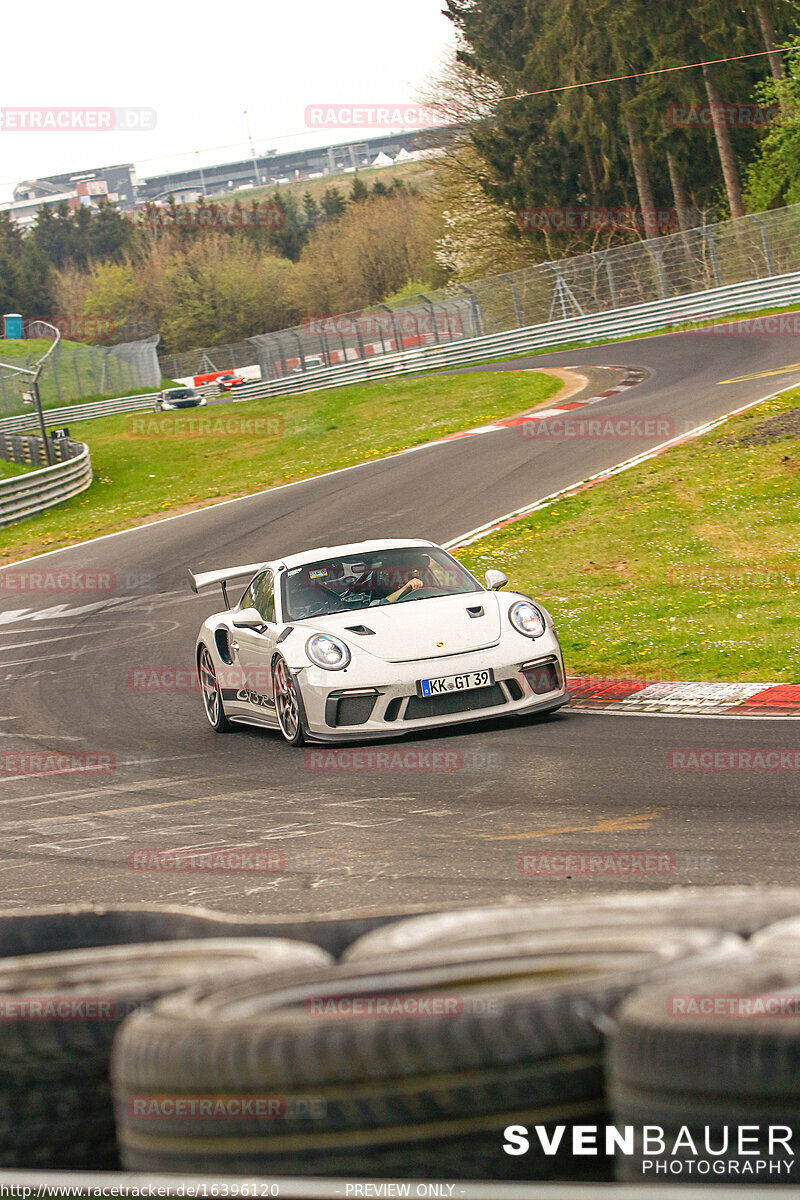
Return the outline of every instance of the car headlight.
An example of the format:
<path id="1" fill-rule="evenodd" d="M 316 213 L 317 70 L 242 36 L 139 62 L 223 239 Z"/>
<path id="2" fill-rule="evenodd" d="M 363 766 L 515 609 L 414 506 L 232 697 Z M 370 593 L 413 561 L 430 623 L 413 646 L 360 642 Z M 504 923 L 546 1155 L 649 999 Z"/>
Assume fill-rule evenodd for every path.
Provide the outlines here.
<path id="1" fill-rule="evenodd" d="M 509 619 L 516 630 L 525 636 L 532 638 L 538 638 L 546 632 L 546 626 L 544 618 L 539 609 L 532 603 L 528 601 L 521 601 L 513 604 L 509 611 Z"/>
<path id="2" fill-rule="evenodd" d="M 318 634 L 311 637 L 306 644 L 306 654 L 314 664 L 324 669 L 334 671 L 343 669 L 349 664 L 351 657 L 349 649 L 344 642 L 333 636 L 322 634 Z"/>

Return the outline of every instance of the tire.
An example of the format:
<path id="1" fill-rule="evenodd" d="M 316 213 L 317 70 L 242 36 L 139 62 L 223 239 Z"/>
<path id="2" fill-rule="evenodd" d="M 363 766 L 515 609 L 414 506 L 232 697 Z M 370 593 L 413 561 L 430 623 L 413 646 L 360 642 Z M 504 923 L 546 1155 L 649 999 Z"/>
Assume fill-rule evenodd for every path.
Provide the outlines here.
<path id="1" fill-rule="evenodd" d="M 221 691 L 217 679 L 212 656 L 208 648 L 204 644 L 199 647 L 197 658 L 197 668 L 203 700 L 204 709 L 209 723 L 214 731 L 220 733 L 227 732 L 232 728 L 225 713 Z"/>
<path id="2" fill-rule="evenodd" d="M 216 938 L 286 938 L 318 945 L 336 959 L 362 933 L 396 918 L 395 914 L 306 919 L 300 916 L 267 918 L 221 913 L 199 907 L 179 906 L 150 907 L 143 905 L 112 908 L 87 906 L 50 906 L 35 910 L 0 911 L 0 959 L 66 950 L 147 942 Z"/>
<path id="3" fill-rule="evenodd" d="M 272 666 L 273 693 L 275 700 L 275 706 L 280 732 L 287 744 L 294 747 L 302 746 L 305 741 L 305 729 L 302 700 L 297 689 L 297 685 L 285 659 L 279 655 L 274 660 Z"/>
<path id="4" fill-rule="evenodd" d="M 768 955 L 776 953 L 800 956 L 800 916 L 788 918 L 765 927 L 753 936 L 750 942 L 751 948 L 755 953 Z"/>
<path id="5" fill-rule="evenodd" d="M 493 937 L 506 939 L 538 930 L 578 928 L 597 924 L 614 929 L 632 924 L 639 926 L 662 924 L 720 929 L 745 936 L 784 917 L 800 913 L 800 888 L 751 888 L 741 887 L 621 893 L 606 897 L 592 897 L 588 907 L 585 899 L 458 910 L 401 920 L 369 932 L 348 948 L 343 957 L 345 961 L 354 962 L 373 956 L 416 950 L 438 945 L 466 945 L 475 940 Z"/>
<path id="6" fill-rule="evenodd" d="M 236 935 L 239 923 L 249 937 L 258 936 L 244 919 L 229 918 L 230 933 L 223 923 L 223 916 L 206 910 L 184 908 L 164 909 L 140 907 L 123 908 L 65 907 L 60 906 L 34 911 L 0 912 L 0 969 L 3 959 L 62 951 L 126 945 L 145 942 L 157 942 Z"/>
<path id="7" fill-rule="evenodd" d="M 212 940 L 73 951 L 0 961 L 0 1064 L 0 1166 L 7 1168 L 119 1169 L 108 1068 L 114 1034 L 129 1013 L 172 992 L 228 973 L 239 976 L 323 967 L 331 959 L 322 951 L 311 946 L 275 939 Z"/>
<path id="8" fill-rule="evenodd" d="M 508 954 L 496 942 L 320 972 L 278 988 L 264 977 L 227 987 L 183 992 L 127 1020 L 112 1052 L 112 1080 L 123 1163 L 128 1170 L 277 1175 L 399 1175 L 418 1179 L 445 1173 L 454 1178 L 554 1178 L 607 1177 L 605 1161 L 503 1155 L 502 1134 L 507 1123 L 546 1124 L 604 1120 L 605 1112 L 602 1048 L 605 1020 L 631 988 L 698 955 L 703 962 L 737 961 L 745 951 L 739 938 L 710 931 L 661 929 L 642 933 L 629 929 L 606 937 L 536 933 Z M 227 1112 L 229 1097 L 283 1097 L 283 1108 L 271 1118 Z M 171 1093 L 213 1105 L 209 1119 L 163 1113 L 153 1101 Z M 369 1002 L 384 1006 L 381 1016 L 362 1010 Z M 395 1016 L 388 1010 L 398 1004 L 409 1009 Z"/>
<path id="9" fill-rule="evenodd" d="M 615 1124 L 654 1125 L 663 1127 L 668 1152 L 681 1127 L 687 1127 L 697 1146 L 705 1149 L 706 1126 L 711 1147 L 723 1147 L 726 1126 L 732 1141 L 720 1173 L 709 1176 L 714 1180 L 742 1180 L 742 1165 L 754 1154 L 763 1161 L 770 1158 L 766 1132 L 770 1126 L 789 1125 L 795 1142 L 800 1131 L 800 1003 L 794 995 L 796 1010 L 785 1015 L 746 1015 L 733 997 L 743 997 L 750 1006 L 754 997 L 775 993 L 780 997 L 800 987 L 800 958 L 753 957 L 747 964 L 722 970 L 676 973 L 668 986 L 661 984 L 640 989 L 621 1008 L 608 1053 L 609 1089 Z M 620 1159 L 616 1177 L 627 1180 L 656 1179 L 653 1168 L 646 1170 L 643 1163 L 665 1157 L 646 1153 L 639 1138 L 634 1156 Z M 696 1156 L 684 1148 L 675 1158 L 684 1165 L 681 1173 L 667 1165 L 669 1182 L 698 1182 Z M 736 1128 L 742 1125 L 759 1126 L 760 1146 L 745 1156 L 738 1153 Z M 723 1012 L 705 1014 L 692 1011 L 718 997 Z M 776 1176 L 766 1174 L 762 1182 L 776 1182 Z M 783 1182 L 795 1182 L 784 1174 Z"/>

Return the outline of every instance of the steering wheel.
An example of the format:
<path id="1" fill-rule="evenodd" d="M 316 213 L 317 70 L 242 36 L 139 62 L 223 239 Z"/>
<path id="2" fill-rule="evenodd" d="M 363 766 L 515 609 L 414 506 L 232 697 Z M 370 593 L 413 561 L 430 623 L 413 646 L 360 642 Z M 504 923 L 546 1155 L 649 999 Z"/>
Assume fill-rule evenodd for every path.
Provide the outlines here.
<path id="1" fill-rule="evenodd" d="M 420 599 L 427 598 L 441 594 L 442 590 L 440 587 L 426 585 L 419 589 L 414 590 L 410 588 L 399 596 L 395 602 L 396 603 L 406 602 L 413 599 Z"/>

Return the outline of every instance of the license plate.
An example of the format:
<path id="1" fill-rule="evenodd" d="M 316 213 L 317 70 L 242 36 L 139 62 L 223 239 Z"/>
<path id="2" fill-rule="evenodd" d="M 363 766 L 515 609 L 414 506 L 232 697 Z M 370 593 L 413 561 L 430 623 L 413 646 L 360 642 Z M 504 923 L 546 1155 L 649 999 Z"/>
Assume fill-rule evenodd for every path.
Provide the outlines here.
<path id="1" fill-rule="evenodd" d="M 494 675 L 491 669 L 474 671 L 463 674 L 422 680 L 418 684 L 418 693 L 424 697 L 429 697 L 489 686 L 494 683 Z"/>

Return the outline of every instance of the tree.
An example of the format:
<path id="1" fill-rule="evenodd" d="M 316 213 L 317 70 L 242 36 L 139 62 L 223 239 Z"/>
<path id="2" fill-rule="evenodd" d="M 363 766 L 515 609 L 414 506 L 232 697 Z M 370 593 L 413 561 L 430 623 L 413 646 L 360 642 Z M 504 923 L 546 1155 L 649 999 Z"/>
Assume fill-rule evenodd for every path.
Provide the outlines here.
<path id="1" fill-rule="evenodd" d="M 370 193 L 368 187 L 360 177 L 356 175 L 353 180 L 350 195 L 350 201 L 353 203 L 362 203 L 368 199 Z"/>
<path id="2" fill-rule="evenodd" d="M 321 207 L 326 219 L 336 218 L 340 216 L 344 213 L 346 206 L 346 202 L 336 187 L 328 187 L 323 194 L 321 201 Z"/>
<path id="3" fill-rule="evenodd" d="M 745 184 L 745 202 L 749 211 L 756 212 L 800 202 L 800 123 L 797 118 L 800 107 L 800 52 L 794 52 L 788 58 L 788 71 L 784 77 L 765 81 L 757 92 L 760 103 L 768 107 L 778 105 L 783 116 L 764 131 L 758 154 L 748 168 Z"/>
<path id="4" fill-rule="evenodd" d="M 307 229 L 311 230 L 315 229 L 320 219 L 320 212 L 318 204 L 310 192 L 306 191 L 303 196 L 303 207 Z"/>

